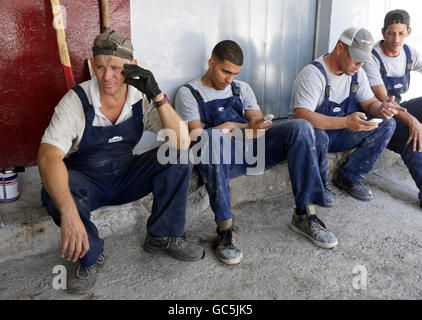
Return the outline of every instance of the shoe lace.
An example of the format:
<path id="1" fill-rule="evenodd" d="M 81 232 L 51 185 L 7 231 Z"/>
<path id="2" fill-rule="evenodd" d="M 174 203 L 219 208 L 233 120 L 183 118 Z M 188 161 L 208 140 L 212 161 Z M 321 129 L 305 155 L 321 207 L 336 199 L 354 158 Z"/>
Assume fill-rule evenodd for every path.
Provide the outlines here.
<path id="1" fill-rule="evenodd" d="M 220 231 L 221 233 L 224 247 L 226 247 L 231 248 L 235 246 L 236 241 L 234 237 L 234 233 L 238 233 L 238 229 L 237 227 L 233 227 L 231 228 L 226 230 L 222 230 Z"/>
<path id="2" fill-rule="evenodd" d="M 105 258 L 102 253 L 98 258 L 96 262 L 96 263 L 101 265 L 105 262 Z"/>
<path id="3" fill-rule="evenodd" d="M 312 227 L 313 225 L 316 229 L 325 231 L 326 229 L 326 225 L 315 215 L 310 215 L 310 223 Z"/>
<path id="4" fill-rule="evenodd" d="M 96 269 L 95 264 L 89 267 L 83 267 L 79 264 L 76 274 L 78 278 L 83 279 L 87 279 L 96 273 Z M 96 262 L 96 264 L 102 265 L 105 261 L 105 258 L 103 254 L 102 255 L 101 253 Z M 81 271 L 82 269 L 82 273 Z"/>
<path id="5" fill-rule="evenodd" d="M 94 274 L 95 274 L 96 270 L 95 266 L 94 265 L 89 267 L 83 267 L 80 265 L 79 264 L 76 274 L 79 279 L 85 280 L 89 278 Z M 85 274 L 86 275 L 81 274 L 81 269 Z"/>
<path id="6" fill-rule="evenodd" d="M 353 190 L 357 190 L 361 189 L 362 185 L 360 184 L 362 183 L 356 182 L 354 183 L 353 183 L 351 187 Z"/>
<path id="7" fill-rule="evenodd" d="M 177 247 L 179 247 L 183 246 L 183 245 L 185 241 L 183 238 L 179 237 L 177 238 L 168 238 L 167 246 L 166 248 L 168 249 L 172 243 Z"/>

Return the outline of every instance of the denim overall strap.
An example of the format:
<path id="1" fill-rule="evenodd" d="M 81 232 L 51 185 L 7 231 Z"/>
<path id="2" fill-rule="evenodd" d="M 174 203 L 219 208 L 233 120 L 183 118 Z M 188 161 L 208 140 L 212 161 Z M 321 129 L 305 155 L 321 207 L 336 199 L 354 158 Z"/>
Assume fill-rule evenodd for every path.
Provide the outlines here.
<path id="1" fill-rule="evenodd" d="M 321 110 L 328 109 L 328 106 L 330 94 L 330 87 L 328 79 L 328 77 L 324 68 L 321 63 L 317 61 L 313 61 L 311 64 L 318 68 L 323 75 L 325 79 L 326 83 L 324 97 L 325 97 L 323 102 L 320 107 L 315 110 L 317 112 L 323 113 L 319 111 Z"/>
<path id="2" fill-rule="evenodd" d="M 236 81 L 232 81 L 231 85 L 233 97 L 234 101 L 238 102 L 233 106 L 237 111 L 238 114 L 242 116 L 243 119 L 244 117 L 245 122 L 247 122 L 245 116 L 245 111 L 243 103 L 240 98 L 240 91 L 241 93 L 240 87 L 234 82 Z"/>
<path id="3" fill-rule="evenodd" d="M 85 92 L 81 86 L 79 85 L 77 85 L 72 88 L 72 89 L 78 96 L 81 101 L 84 111 L 86 120 L 88 120 L 90 125 L 92 125 L 93 120 L 95 116 L 95 112 L 88 112 L 91 108 L 93 111 L 93 108 L 91 104 L 90 104 L 87 96 Z"/>
<path id="4" fill-rule="evenodd" d="M 382 78 L 384 82 L 385 83 L 386 83 L 385 78 L 387 73 L 386 70 L 384 63 L 381 58 L 377 51 L 374 49 L 373 48 L 372 53 L 376 58 L 379 61 L 380 65 L 380 73 Z"/>
<path id="5" fill-rule="evenodd" d="M 359 86 L 358 77 L 358 73 L 356 72 L 352 77 L 351 85 L 350 88 L 349 99 L 348 103 L 345 107 L 345 116 L 346 116 L 353 113 L 357 111 L 356 99 L 355 99 Z"/>
<path id="6" fill-rule="evenodd" d="M 414 62 L 411 56 L 410 50 L 408 46 L 405 43 L 403 47 L 406 55 L 406 68 L 405 75 L 406 79 L 405 84 L 405 91 L 403 91 L 403 93 L 407 92 L 410 86 L 410 71 L 414 70 L 413 69 L 413 64 Z"/>
<path id="7" fill-rule="evenodd" d="M 247 123 L 243 104 L 240 98 L 240 88 L 233 81 L 231 84 L 232 92 L 232 96 L 227 98 L 214 100 L 206 102 L 203 99 L 198 90 L 194 89 L 191 85 L 187 84 L 185 85 L 191 92 L 198 103 L 201 120 L 204 124 L 204 129 L 217 126 L 228 121 L 235 122 Z"/>
<path id="8" fill-rule="evenodd" d="M 199 111 L 201 118 L 202 119 L 204 119 L 203 108 L 201 107 L 203 103 L 205 103 L 199 91 L 194 88 L 189 84 L 185 84 L 184 86 L 189 89 L 196 100 L 198 104 L 199 108 L 198 107 Z"/>
<path id="9" fill-rule="evenodd" d="M 192 94 L 198 103 L 201 101 L 204 101 L 198 90 L 194 89 L 191 85 L 187 84 L 183 85 L 192 92 Z M 240 96 L 240 87 L 237 86 L 234 81 L 231 84 L 233 96 Z"/>

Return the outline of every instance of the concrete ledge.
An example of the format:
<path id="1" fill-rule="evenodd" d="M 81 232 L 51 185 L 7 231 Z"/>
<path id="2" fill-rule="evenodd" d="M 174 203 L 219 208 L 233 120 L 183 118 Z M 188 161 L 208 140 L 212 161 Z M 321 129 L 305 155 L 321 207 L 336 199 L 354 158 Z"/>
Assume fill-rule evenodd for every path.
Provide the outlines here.
<path id="1" fill-rule="evenodd" d="M 41 183 L 37 167 L 26 168 L 25 173 L 19 175 L 21 198 L 13 203 L 0 203 L 0 224 L 3 220 L 4 227 L 0 227 L 0 263 L 13 259 L 20 259 L 27 256 L 41 254 L 60 247 L 61 240 L 59 229 L 41 206 L 40 197 Z M 231 199 L 233 208 L 243 202 L 262 200 L 272 198 L 282 193 L 291 192 L 291 185 L 286 161 L 258 176 L 243 176 L 231 180 Z M 153 198 L 151 194 L 138 201 L 120 206 L 110 206 L 101 208 L 92 212 L 92 219 L 96 224 L 102 237 L 120 233 L 127 233 L 139 228 L 144 228 L 152 206 Z M 194 170 L 190 181 L 187 212 L 187 216 L 202 220 L 208 214 L 209 202 L 207 193 L 198 172 Z M 374 169 L 388 168 L 401 158 L 387 149 L 378 160 Z M 350 153 L 328 154 L 330 180 L 336 174 L 339 164 L 345 160 Z"/>

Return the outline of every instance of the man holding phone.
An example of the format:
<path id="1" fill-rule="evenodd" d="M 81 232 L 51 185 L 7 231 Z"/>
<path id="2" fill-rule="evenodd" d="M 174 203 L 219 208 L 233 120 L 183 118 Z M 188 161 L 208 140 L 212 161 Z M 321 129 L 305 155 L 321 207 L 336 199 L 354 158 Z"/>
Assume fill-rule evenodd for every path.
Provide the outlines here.
<path id="1" fill-rule="evenodd" d="M 373 38 L 369 31 L 352 27 L 345 30 L 341 35 L 333 51 L 329 54 L 318 58 L 299 73 L 294 85 L 291 112 L 296 118 L 308 120 L 315 128 L 317 144 L 317 150 L 323 150 L 319 156 L 321 176 L 325 187 L 328 187 L 328 178 L 326 152 L 341 152 L 357 148 L 348 158 L 347 162 L 340 166 L 335 183 L 337 187 L 344 190 L 357 199 L 369 202 L 373 197 L 372 192 L 363 185 L 363 181 L 387 145 L 394 131 L 395 123 L 391 118 L 401 110 L 406 110 L 392 103 L 395 98 L 388 98 L 381 102 L 376 98 L 371 90 L 365 73 L 361 68 L 363 64 L 372 60 L 371 53 L 373 46 Z M 372 116 L 378 120 L 371 120 Z"/>
<path id="2" fill-rule="evenodd" d="M 238 264 L 243 256 L 241 250 L 234 245 L 233 233 L 236 229 L 234 225 L 230 202 L 230 179 L 242 175 L 251 174 L 253 164 L 247 160 L 255 157 L 257 167 L 263 162 L 262 170 L 258 170 L 258 174 L 287 159 L 296 207 L 293 217 L 292 224 L 294 230 L 307 237 L 315 244 L 321 247 L 331 248 L 337 245 L 337 239 L 316 216 L 313 204 L 326 205 L 325 193 L 319 172 L 317 154 L 315 147 L 315 138 L 312 127 L 306 120 L 293 120 L 276 123 L 272 123 L 270 114 L 264 117 L 257 103 L 254 93 L 248 84 L 242 81 L 234 81 L 235 76 L 239 74 L 243 63 L 243 52 L 236 42 L 226 39 L 216 45 L 208 62 L 209 70 L 201 77 L 193 80 L 179 89 L 175 101 L 175 109 L 184 121 L 187 121 L 192 141 L 197 141 L 200 135 L 201 153 L 201 160 L 198 164 L 199 170 L 204 180 L 217 226 L 218 241 L 216 247 L 216 256 L 226 264 Z"/>

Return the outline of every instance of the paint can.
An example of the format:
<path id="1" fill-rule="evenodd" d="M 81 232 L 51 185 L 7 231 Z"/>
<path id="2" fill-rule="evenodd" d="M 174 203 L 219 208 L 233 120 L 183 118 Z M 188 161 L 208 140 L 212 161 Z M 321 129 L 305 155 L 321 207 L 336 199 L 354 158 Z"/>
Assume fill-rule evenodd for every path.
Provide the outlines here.
<path id="1" fill-rule="evenodd" d="M 1 172 L 0 173 L 0 203 L 12 202 L 18 199 L 20 195 L 19 192 L 18 174 L 13 171 L 3 171 Z"/>

